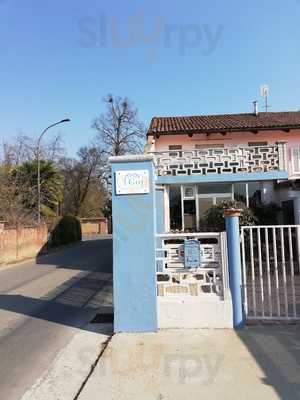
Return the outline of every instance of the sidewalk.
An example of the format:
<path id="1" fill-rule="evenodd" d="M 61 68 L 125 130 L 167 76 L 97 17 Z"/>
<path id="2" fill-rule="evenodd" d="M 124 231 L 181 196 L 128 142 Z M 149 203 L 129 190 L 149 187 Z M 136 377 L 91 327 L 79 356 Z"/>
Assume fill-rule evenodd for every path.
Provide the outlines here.
<path id="1" fill-rule="evenodd" d="M 248 327 L 239 333 L 232 330 L 172 330 L 141 334 L 120 334 L 113 336 L 89 379 L 82 389 L 78 399 L 83 400 L 165 400 L 223 399 L 225 400 L 246 399 L 300 399 L 300 328 L 296 326 L 270 326 L 268 327 Z"/>
<path id="2" fill-rule="evenodd" d="M 71 341 L 57 356 L 54 361 L 50 364 L 48 369 L 28 391 L 23 396 L 21 400 L 71 400 L 75 399 L 86 381 L 102 353 L 106 347 L 113 333 L 113 324 L 97 324 L 89 323 L 79 330 Z M 98 275 L 107 282 L 103 287 L 84 307 L 99 313 L 109 313 L 113 312 L 112 299 L 112 274 L 99 272 Z"/>

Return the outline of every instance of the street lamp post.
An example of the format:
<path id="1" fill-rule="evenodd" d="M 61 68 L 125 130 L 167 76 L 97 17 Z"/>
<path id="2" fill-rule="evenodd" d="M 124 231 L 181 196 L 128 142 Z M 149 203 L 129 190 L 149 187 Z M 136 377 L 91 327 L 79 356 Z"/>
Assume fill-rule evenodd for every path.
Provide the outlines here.
<path id="1" fill-rule="evenodd" d="M 70 119 L 64 119 L 60 121 L 53 124 L 52 124 L 42 131 L 42 132 L 38 139 L 37 146 L 37 176 L 38 196 L 38 224 L 40 224 L 41 220 L 41 194 L 40 175 L 40 146 L 41 140 L 46 132 L 51 128 L 55 126 L 66 122 L 70 122 Z"/>

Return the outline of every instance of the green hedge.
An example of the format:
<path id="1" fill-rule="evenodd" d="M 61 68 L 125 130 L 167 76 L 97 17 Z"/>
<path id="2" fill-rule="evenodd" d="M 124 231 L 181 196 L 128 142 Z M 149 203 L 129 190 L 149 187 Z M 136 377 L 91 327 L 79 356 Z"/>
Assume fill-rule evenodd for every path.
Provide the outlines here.
<path id="1" fill-rule="evenodd" d="M 71 215 L 67 215 L 62 217 L 53 230 L 51 236 L 51 244 L 50 242 L 51 247 L 55 247 L 59 246 L 64 245 L 82 240 L 82 236 L 81 225 L 80 220 L 75 217 Z"/>

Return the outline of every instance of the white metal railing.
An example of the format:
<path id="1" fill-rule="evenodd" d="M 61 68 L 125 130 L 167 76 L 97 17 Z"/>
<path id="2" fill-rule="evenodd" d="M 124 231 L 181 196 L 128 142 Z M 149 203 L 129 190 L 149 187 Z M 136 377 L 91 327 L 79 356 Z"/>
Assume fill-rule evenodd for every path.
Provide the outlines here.
<path id="1" fill-rule="evenodd" d="M 157 272 L 157 292 L 158 296 L 196 296 L 209 295 L 221 297 L 225 299 L 228 294 L 229 286 L 226 242 L 226 232 L 220 233 L 206 233 L 176 234 L 160 234 L 156 236 L 157 242 L 156 256 Z M 187 268 L 184 264 L 184 239 L 196 239 L 200 241 L 200 256 L 201 264 L 195 268 Z"/>
<path id="2" fill-rule="evenodd" d="M 270 226 L 241 227 L 241 237 L 244 309 L 248 319 L 273 319 L 296 320 L 300 319 L 300 225 L 276 225 Z"/>
<path id="3" fill-rule="evenodd" d="M 271 171 L 286 170 L 285 143 L 279 141 L 276 145 L 270 146 L 237 147 L 223 148 L 207 148 L 191 150 L 175 150 L 151 153 L 154 155 L 157 172 L 158 176 L 169 175 L 205 175 L 212 174 L 235 173 L 269 172 Z"/>

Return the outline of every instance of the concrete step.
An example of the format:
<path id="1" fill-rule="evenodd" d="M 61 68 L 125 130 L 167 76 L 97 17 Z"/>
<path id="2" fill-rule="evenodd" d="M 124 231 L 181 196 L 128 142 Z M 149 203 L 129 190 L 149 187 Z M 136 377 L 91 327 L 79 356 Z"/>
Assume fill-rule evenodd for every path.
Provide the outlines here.
<path id="1" fill-rule="evenodd" d="M 158 298 L 158 325 L 159 329 L 172 328 L 233 328 L 232 301 L 229 295 L 226 300 L 221 299 L 218 297 L 208 297 L 206 300 L 205 296 L 200 296 L 195 299 L 190 297 L 178 299 L 179 298 Z"/>

